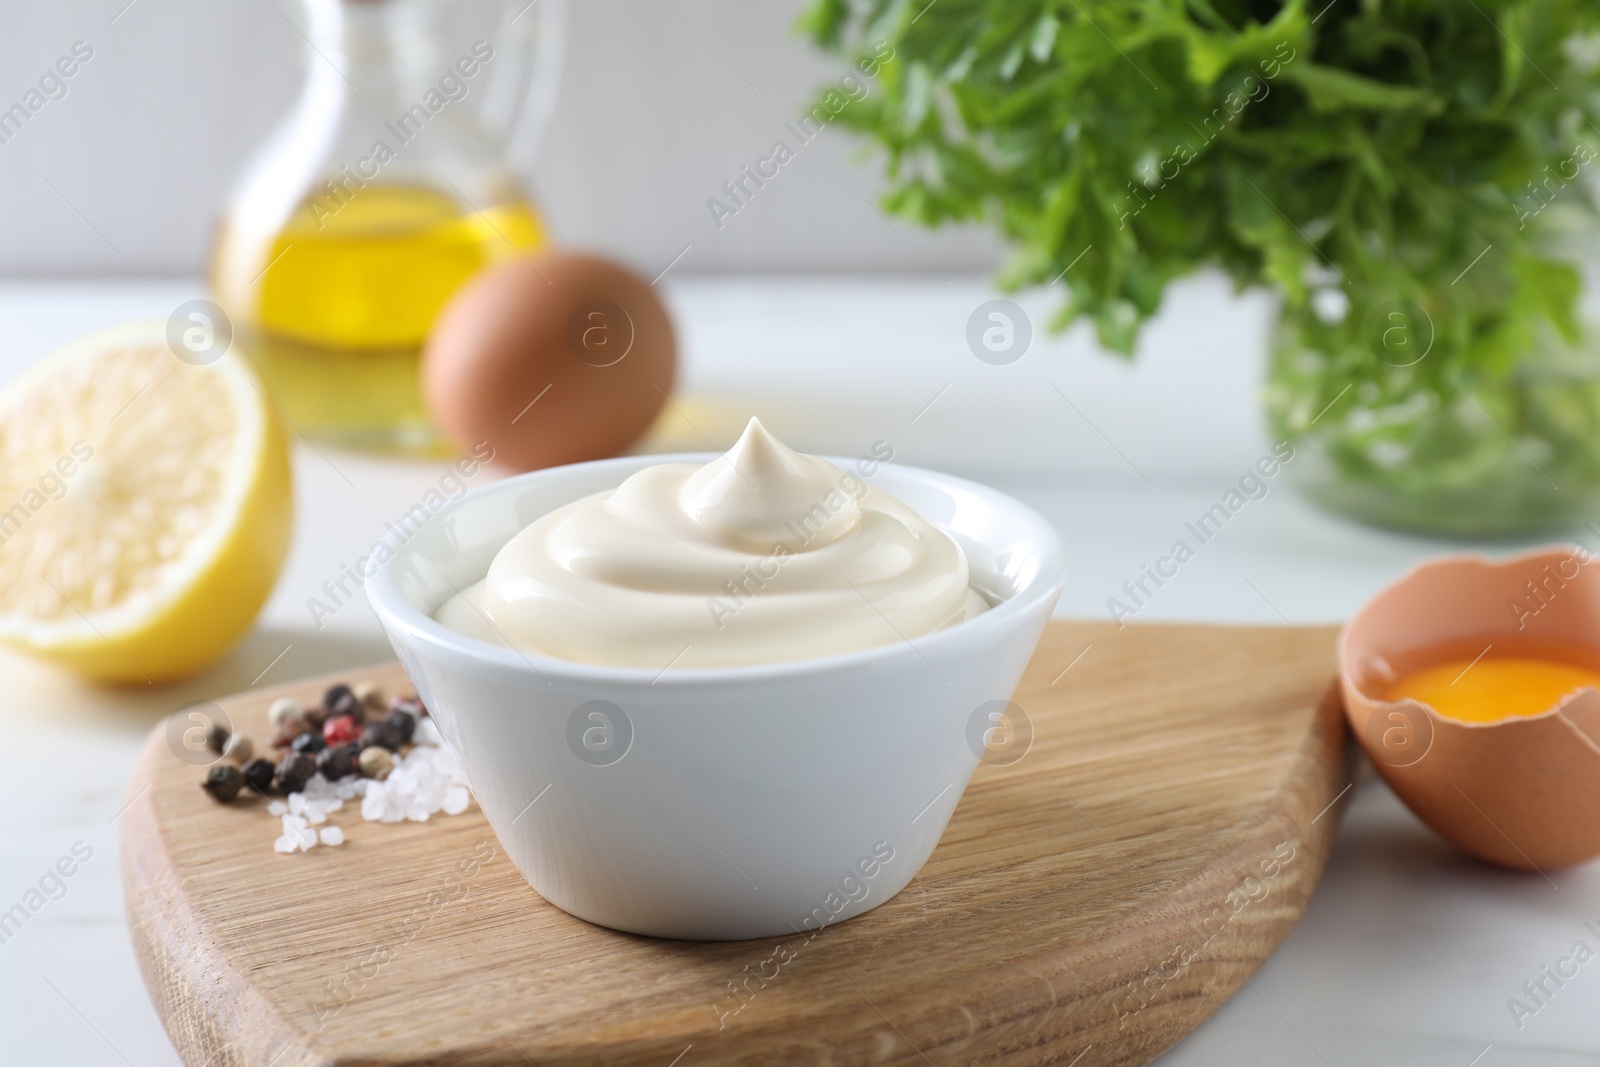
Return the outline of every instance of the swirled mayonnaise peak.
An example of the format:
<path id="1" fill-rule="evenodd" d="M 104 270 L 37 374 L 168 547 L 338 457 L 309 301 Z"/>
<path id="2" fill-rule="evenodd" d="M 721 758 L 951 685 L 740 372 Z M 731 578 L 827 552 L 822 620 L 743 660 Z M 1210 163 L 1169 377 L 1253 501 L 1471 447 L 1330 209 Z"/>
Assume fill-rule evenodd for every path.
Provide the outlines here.
<path id="1" fill-rule="evenodd" d="M 514 536 L 493 559 L 485 579 L 447 600 L 436 616 L 444 625 L 494 643 L 576 661 L 661 669 L 770 663 L 849 652 L 916 637 L 986 610 L 985 598 L 970 588 L 968 562 L 958 544 L 911 509 L 865 482 L 885 456 L 861 459 L 851 474 L 822 459 L 793 452 L 752 419 L 734 448 L 706 465 L 662 464 L 636 472 L 614 490 L 592 495 L 548 513 Z"/>

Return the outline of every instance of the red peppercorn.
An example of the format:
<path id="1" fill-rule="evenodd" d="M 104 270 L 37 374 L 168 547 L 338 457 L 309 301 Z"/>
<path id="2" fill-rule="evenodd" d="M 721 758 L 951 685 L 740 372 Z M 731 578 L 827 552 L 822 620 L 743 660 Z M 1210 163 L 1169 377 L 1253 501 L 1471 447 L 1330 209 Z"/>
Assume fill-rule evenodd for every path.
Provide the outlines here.
<path id="1" fill-rule="evenodd" d="M 322 731 L 323 738 L 329 746 L 337 746 L 357 740 L 361 734 L 361 729 L 352 715 L 340 715 L 328 719 L 324 725 Z"/>

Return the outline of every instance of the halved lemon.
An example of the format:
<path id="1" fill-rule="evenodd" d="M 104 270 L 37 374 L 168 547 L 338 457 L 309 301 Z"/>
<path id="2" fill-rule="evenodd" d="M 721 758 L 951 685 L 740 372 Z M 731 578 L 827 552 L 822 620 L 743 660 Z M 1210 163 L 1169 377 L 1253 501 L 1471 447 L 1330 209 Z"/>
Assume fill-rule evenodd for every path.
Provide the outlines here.
<path id="1" fill-rule="evenodd" d="M 192 674 L 219 658 L 248 629 L 278 578 L 290 542 L 293 504 L 288 446 L 278 416 L 261 395 L 249 370 L 235 356 L 198 366 L 175 357 L 162 322 L 141 322 L 91 335 L 48 357 L 0 395 L 0 640 L 101 681 L 148 684 Z"/>

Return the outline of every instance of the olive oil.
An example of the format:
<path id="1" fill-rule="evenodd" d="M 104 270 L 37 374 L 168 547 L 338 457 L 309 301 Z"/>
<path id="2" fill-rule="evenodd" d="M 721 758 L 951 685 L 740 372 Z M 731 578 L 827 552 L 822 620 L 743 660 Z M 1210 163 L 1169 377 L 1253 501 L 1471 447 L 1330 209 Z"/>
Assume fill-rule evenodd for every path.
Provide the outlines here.
<path id="1" fill-rule="evenodd" d="M 234 319 L 235 342 L 254 366 L 272 402 L 298 432 L 351 446 L 418 450 L 434 447 L 437 441 L 420 394 L 420 356 L 431 326 L 452 293 L 484 267 L 537 250 L 547 242 L 542 222 L 532 206 L 517 196 L 476 211 L 446 193 L 416 185 L 369 183 L 332 202 L 325 193 L 306 198 L 272 239 L 247 249 L 245 235 L 224 227 L 216 250 L 213 283 Z"/>

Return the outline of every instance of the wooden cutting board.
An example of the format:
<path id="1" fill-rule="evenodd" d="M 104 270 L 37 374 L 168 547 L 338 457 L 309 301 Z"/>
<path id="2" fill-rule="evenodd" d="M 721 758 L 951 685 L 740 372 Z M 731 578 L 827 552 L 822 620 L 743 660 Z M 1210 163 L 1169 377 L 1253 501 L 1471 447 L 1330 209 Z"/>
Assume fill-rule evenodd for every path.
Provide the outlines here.
<path id="1" fill-rule="evenodd" d="M 220 807 L 197 788 L 204 771 L 174 757 L 161 728 L 146 743 L 121 821 L 124 884 L 133 937 L 150 993 L 183 1060 L 189 1067 L 442 1064 L 634 1065 L 783 1064 L 1144 1064 L 1178 1041 L 1240 987 L 1299 919 L 1324 867 L 1353 763 L 1332 683 L 1333 630 L 1051 623 L 1015 699 L 1033 722 L 1032 749 L 1010 766 L 981 765 L 931 860 L 902 894 L 872 912 L 815 935 L 730 943 L 663 942 L 599 929 L 545 904 L 513 868 L 478 809 L 420 824 L 365 824 L 351 805 L 331 818 L 348 832 L 345 845 L 287 856 L 272 851 L 280 827 L 259 800 Z M 265 739 L 265 709 L 276 695 L 316 696 L 328 678 L 220 700 L 238 730 Z M 347 674 L 405 688 L 398 665 Z"/>

